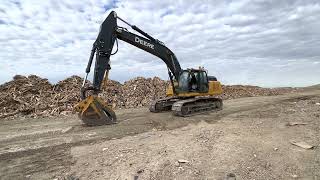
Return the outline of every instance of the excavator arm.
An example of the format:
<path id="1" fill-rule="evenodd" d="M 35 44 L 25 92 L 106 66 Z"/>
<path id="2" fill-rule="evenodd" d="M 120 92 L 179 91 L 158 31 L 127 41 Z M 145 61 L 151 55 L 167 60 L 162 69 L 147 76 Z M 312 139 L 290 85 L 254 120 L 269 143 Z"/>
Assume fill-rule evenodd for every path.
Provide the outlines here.
<path id="1" fill-rule="evenodd" d="M 181 70 L 182 70 L 178 61 L 174 53 L 160 41 L 152 37 L 137 27 L 128 23 L 122 19 L 118 17 L 114 11 L 112 11 L 102 24 L 99 33 L 95 42 L 94 43 L 86 70 L 87 75 L 90 71 L 90 70 L 94 56 L 95 54 L 96 58 L 93 82 L 93 87 L 89 88 L 91 90 L 99 91 L 105 75 L 105 72 L 111 70 L 110 63 L 110 56 L 114 54 L 111 53 L 115 43 L 117 43 L 117 39 L 119 39 L 130 44 L 151 54 L 158 57 L 163 60 L 167 66 L 170 79 L 173 84 L 173 80 L 178 81 Z M 133 29 L 145 37 L 130 32 L 125 28 L 117 26 L 117 21 L 118 19 L 129 25 Z M 85 96 L 82 97 L 85 98 Z"/>
<path id="2" fill-rule="evenodd" d="M 135 46 L 158 57 L 163 60 L 174 77 L 176 81 L 177 80 L 178 80 L 181 69 L 180 65 L 174 53 L 162 43 L 159 42 L 161 41 L 153 41 L 135 34 L 130 32 L 123 28 L 118 28 L 117 31 L 117 35 L 118 39 L 122 40 Z"/>

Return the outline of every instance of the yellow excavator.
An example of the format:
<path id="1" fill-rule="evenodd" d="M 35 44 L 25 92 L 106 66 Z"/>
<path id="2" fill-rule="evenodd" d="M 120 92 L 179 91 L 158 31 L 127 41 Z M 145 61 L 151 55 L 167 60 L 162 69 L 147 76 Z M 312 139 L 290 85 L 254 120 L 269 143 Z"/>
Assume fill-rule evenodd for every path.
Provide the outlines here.
<path id="1" fill-rule="evenodd" d="M 162 42 L 146 33 L 136 26 L 130 24 L 119 17 L 113 10 L 101 25 L 99 33 L 93 45 L 86 70 L 86 74 L 81 89 L 81 97 L 82 101 L 78 103 L 75 107 L 79 117 L 85 125 L 92 126 L 112 124 L 117 122 L 116 113 L 102 99 L 98 97 L 98 93 L 101 92 L 101 87 L 104 87 L 107 81 L 110 68 L 110 56 L 114 55 L 118 50 L 118 39 L 119 39 L 160 58 L 167 66 L 170 84 L 167 90 L 167 97 L 162 99 L 154 100 L 149 107 L 150 112 L 155 112 L 172 111 L 174 115 L 181 116 L 186 116 L 207 111 L 216 111 L 221 110 L 223 105 L 222 100 L 215 96 L 222 94 L 222 90 L 220 82 L 213 76 L 208 76 L 207 71 L 203 67 L 187 69 L 183 70 L 180 65 L 178 60 L 173 52 Z M 96 58 L 92 85 L 88 86 L 86 82 L 95 55 Z M 138 35 L 130 32 L 125 28 L 117 25 L 117 20 L 122 21 L 136 31 L 142 35 Z M 112 51 L 115 43 L 117 47 L 114 53 Z"/>

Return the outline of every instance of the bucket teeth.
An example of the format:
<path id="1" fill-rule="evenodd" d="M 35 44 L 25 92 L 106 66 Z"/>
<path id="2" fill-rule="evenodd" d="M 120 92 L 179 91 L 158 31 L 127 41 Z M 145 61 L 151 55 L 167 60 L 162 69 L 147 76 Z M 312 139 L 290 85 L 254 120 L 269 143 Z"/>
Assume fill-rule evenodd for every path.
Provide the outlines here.
<path id="1" fill-rule="evenodd" d="M 102 101 L 99 97 L 95 96 L 90 96 L 80 102 L 75 106 L 75 110 L 78 111 L 78 115 L 79 117 L 83 122 L 85 124 L 89 126 L 93 126 L 108 125 L 116 123 L 116 116 L 114 111 Z"/>

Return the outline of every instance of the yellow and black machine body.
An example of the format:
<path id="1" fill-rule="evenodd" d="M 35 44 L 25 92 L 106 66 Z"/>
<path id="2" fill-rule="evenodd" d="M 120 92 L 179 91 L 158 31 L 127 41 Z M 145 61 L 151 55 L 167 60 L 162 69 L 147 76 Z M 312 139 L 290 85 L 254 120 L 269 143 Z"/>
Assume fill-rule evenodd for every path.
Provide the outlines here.
<path id="1" fill-rule="evenodd" d="M 159 112 L 172 110 L 173 114 L 179 116 L 186 116 L 207 111 L 216 111 L 222 109 L 222 100 L 216 96 L 223 93 L 220 82 L 213 76 L 209 76 L 203 66 L 195 69 L 182 69 L 174 53 L 162 42 L 154 38 L 140 29 L 136 26 L 130 24 L 119 17 L 113 10 L 101 25 L 99 33 L 94 43 L 86 70 L 86 75 L 81 90 L 81 95 L 82 101 L 75 106 L 75 110 L 79 112 L 79 117 L 85 124 L 90 126 L 111 124 L 116 123 L 116 115 L 112 109 L 98 97 L 99 92 L 103 89 L 108 78 L 110 68 L 110 57 L 118 52 L 118 39 L 119 39 L 147 52 L 161 59 L 166 64 L 170 81 L 170 85 L 167 89 L 167 97 L 162 99 L 154 100 L 148 109 L 152 112 Z M 92 85 L 88 86 L 87 79 L 93 61 L 94 55 L 96 58 Z M 140 34 L 138 35 L 130 32 L 125 28 L 117 25 L 117 20 L 122 21 Z M 117 48 L 113 54 L 113 52 L 114 43 Z"/>
<path id="2" fill-rule="evenodd" d="M 215 96 L 222 94 L 222 88 L 220 82 L 213 76 L 208 76 L 206 71 L 203 67 L 198 69 L 192 69 L 182 70 L 180 74 L 179 81 L 172 83 L 167 89 L 166 98 L 156 100 L 152 102 L 149 108 L 150 112 L 158 112 L 172 110 L 173 114 L 179 116 L 188 116 L 197 113 L 208 111 L 216 111 L 221 110 L 223 105 L 222 100 Z"/>

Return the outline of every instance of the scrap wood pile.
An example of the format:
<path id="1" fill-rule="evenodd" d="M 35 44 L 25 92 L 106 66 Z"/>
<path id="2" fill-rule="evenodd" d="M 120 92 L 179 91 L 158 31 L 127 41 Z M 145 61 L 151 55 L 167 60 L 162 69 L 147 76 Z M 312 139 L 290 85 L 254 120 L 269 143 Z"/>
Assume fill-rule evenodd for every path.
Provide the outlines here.
<path id="1" fill-rule="evenodd" d="M 80 101 L 80 89 L 83 79 L 77 76 L 72 76 L 55 84 L 52 84 L 46 79 L 41 78 L 35 75 L 26 76 L 16 75 L 12 81 L 0 85 L 0 118 L 11 118 L 19 116 L 38 117 L 57 116 L 55 115 L 74 113 L 73 108 L 76 103 Z M 131 108 L 144 106 L 148 106 L 152 100 L 165 97 L 167 85 L 170 83 L 157 77 L 151 78 L 136 77 L 122 84 L 116 81 L 109 80 L 106 86 L 99 95 L 102 98 L 115 108 Z M 221 98 L 226 99 L 230 99 L 242 97 L 277 95 L 295 91 L 297 90 L 294 88 L 279 88 L 271 89 L 258 87 L 256 86 L 229 85 L 223 86 L 224 92 Z"/>
<path id="2" fill-rule="evenodd" d="M 264 88 L 256 86 L 244 85 L 224 85 L 222 86 L 223 90 L 223 95 L 219 96 L 223 99 L 232 99 L 244 97 L 267 96 L 279 95 L 283 94 L 297 91 L 297 88 Z"/>
<path id="3" fill-rule="evenodd" d="M 84 79 L 77 76 L 72 76 L 53 85 L 49 83 L 47 79 L 44 79 L 34 75 L 27 76 L 16 75 L 13 80 L 4 84 L 0 85 L 0 118 L 22 116 L 37 117 L 41 116 L 45 117 L 50 116 L 73 113 L 73 108 L 76 103 L 80 101 L 80 88 Z M 139 77 L 128 81 L 123 84 L 112 80 L 108 80 L 107 84 L 103 90 L 99 95 L 102 99 L 106 100 L 113 108 L 131 108 L 145 106 L 149 104 L 152 100 L 165 97 L 165 87 L 167 86 L 167 82 L 157 77 L 151 78 L 145 78 Z"/>
<path id="4" fill-rule="evenodd" d="M 116 81 L 112 80 L 108 80 L 107 84 L 106 85 L 102 90 L 102 91 L 99 95 L 103 100 L 108 101 L 106 102 L 114 108 L 121 107 L 125 106 L 124 105 L 123 90 L 123 85 L 120 83 Z M 79 87 L 78 88 L 79 90 Z"/>
<path id="5" fill-rule="evenodd" d="M 42 113 L 46 113 L 53 109 L 55 105 L 52 101 L 52 95 L 53 86 L 49 83 L 47 79 L 43 79 L 33 75 L 31 75 L 28 77 L 17 75 L 13 77 L 13 81 L 8 82 L 0 86 L 0 108 L 1 106 L 0 117 L 2 118 L 12 116 L 19 114 L 24 115 L 33 114 L 37 114 L 41 115 Z"/>
<path id="6" fill-rule="evenodd" d="M 77 85 L 82 83 L 82 79 L 76 76 L 73 76 L 62 81 L 55 85 L 50 84 L 48 80 L 39 77 L 34 75 L 31 75 L 27 77 L 19 75 L 15 75 L 13 80 L 2 85 L 0 85 L 0 118 L 2 118 L 19 115 L 29 115 L 32 117 L 44 116 L 48 116 L 67 113 L 71 111 L 74 103 L 76 103 L 80 98 L 78 89 L 80 87 Z"/>
<path id="7" fill-rule="evenodd" d="M 163 98 L 165 97 L 166 93 L 166 87 L 168 86 L 168 82 L 161 79 L 157 77 L 151 78 L 136 77 L 138 78 L 135 78 L 125 82 L 123 86 L 123 96 L 125 101 L 124 102 L 125 107 L 131 108 L 135 107 L 139 107 L 149 105 L 151 101 L 156 99 Z"/>
<path id="8" fill-rule="evenodd" d="M 168 82 L 160 79 L 159 77 L 149 78 L 138 77 L 127 81 L 122 84 L 116 81 L 109 80 L 105 88 L 99 96 L 108 101 L 109 104 L 114 108 L 129 108 L 140 107 L 149 105 L 151 101 L 157 99 L 165 97 L 165 87 L 167 87 Z"/>

